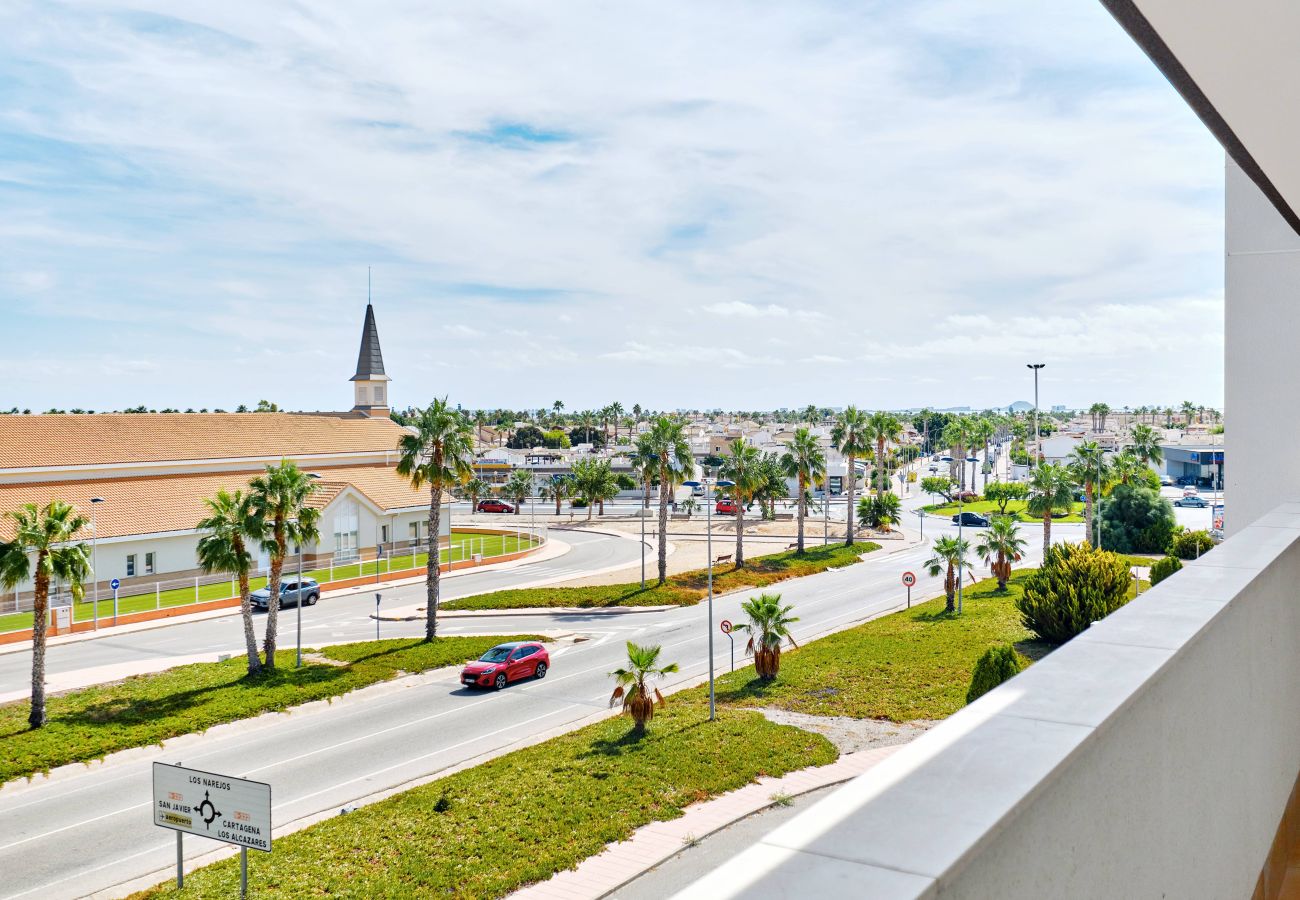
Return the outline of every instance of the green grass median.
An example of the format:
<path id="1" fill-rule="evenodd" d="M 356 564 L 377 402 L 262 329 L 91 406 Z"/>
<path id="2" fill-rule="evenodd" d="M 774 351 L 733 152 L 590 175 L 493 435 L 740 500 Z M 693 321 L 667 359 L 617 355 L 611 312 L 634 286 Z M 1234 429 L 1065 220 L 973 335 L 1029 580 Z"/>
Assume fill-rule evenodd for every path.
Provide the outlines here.
<path id="1" fill-rule="evenodd" d="M 722 710 L 716 723 L 707 722 L 707 704 L 669 699 L 669 707 L 657 713 L 643 737 L 633 736 L 628 718 L 613 718 L 512 753 L 275 840 L 273 854 L 249 854 L 249 894 L 256 897 L 495 898 L 572 866 L 644 825 L 679 817 L 684 806 L 741 787 L 762 775 L 778 776 L 793 770 L 833 762 L 838 753 L 823 736 L 771 723 L 755 712 Z M 145 897 L 227 898 L 239 894 L 239 864 L 234 857 L 187 874 L 182 892 L 171 882 L 135 896 Z"/>
<path id="2" fill-rule="evenodd" d="M 978 500 L 959 506 L 956 502 L 923 507 L 927 516 L 936 516 L 950 518 L 961 510 L 985 516 L 1001 515 L 999 504 L 993 501 Z M 1022 500 L 1008 501 L 1006 514 L 1021 522 L 1042 523 L 1042 517 L 1033 515 L 1026 511 L 1027 502 Z M 1083 521 L 1082 513 L 1085 505 L 1081 502 L 1074 502 L 1070 514 L 1061 516 L 1054 514 L 1052 522 L 1078 523 Z"/>
<path id="3" fill-rule="evenodd" d="M 210 584 L 192 585 L 160 591 L 150 588 L 141 593 L 119 596 L 117 605 L 119 615 L 232 598 L 237 588 L 229 579 Z M 487 557 L 500 556 L 530 548 L 534 543 L 525 534 L 521 539 L 512 534 L 503 535 L 453 532 L 450 546 L 441 550 L 441 561 L 445 563 L 468 558 L 473 553 L 480 553 Z M 412 574 L 427 565 L 428 553 L 411 554 L 407 553 L 384 559 L 315 568 L 303 572 L 304 576 L 323 582 L 370 576 L 391 571 L 412 570 Z M 0 633 L 31 628 L 33 615 L 29 612 L 0 615 Z M 96 604 L 91 598 L 74 605 L 74 622 L 86 622 L 94 620 Z M 101 591 L 98 607 L 100 623 L 111 622 L 114 610 L 111 592 L 106 599 Z M 250 580 L 251 590 L 265 587 L 266 577 L 257 577 Z M 296 569 L 286 567 L 285 576 L 296 575 Z M 143 590 L 145 586 L 136 585 L 131 590 Z"/>
<path id="4" fill-rule="evenodd" d="M 80 689 L 48 699 L 48 723 L 34 732 L 27 727 L 28 700 L 0 704 L 0 784 L 70 763 L 94 761 L 119 750 L 156 744 L 173 737 L 311 701 L 332 698 L 400 675 L 461 663 L 504 641 L 541 638 L 522 636 L 443 637 L 431 643 L 407 638 L 331 646 L 311 653 L 324 659 L 305 660 L 302 669 L 294 669 L 294 650 L 278 651 L 276 672 L 248 678 L 243 655 L 224 662 L 189 664 L 154 674 L 131 677 L 114 684 Z"/>
<path id="5" fill-rule="evenodd" d="M 549 587 L 503 590 L 446 602 L 442 608 L 468 610 L 567 607 L 589 608 L 627 606 L 692 605 L 707 596 L 707 570 L 696 570 L 669 577 L 663 586 L 654 584 L 652 578 L 647 578 L 647 587 L 643 591 L 638 583 L 576 587 Z M 757 588 L 859 562 L 862 555 L 881 549 L 880 545 L 872 542 L 860 542 L 848 547 L 842 544 L 809 547 L 801 557 L 794 550 L 748 559 L 744 569 L 728 565 L 713 568 L 713 580 L 715 594 L 745 588 Z"/>

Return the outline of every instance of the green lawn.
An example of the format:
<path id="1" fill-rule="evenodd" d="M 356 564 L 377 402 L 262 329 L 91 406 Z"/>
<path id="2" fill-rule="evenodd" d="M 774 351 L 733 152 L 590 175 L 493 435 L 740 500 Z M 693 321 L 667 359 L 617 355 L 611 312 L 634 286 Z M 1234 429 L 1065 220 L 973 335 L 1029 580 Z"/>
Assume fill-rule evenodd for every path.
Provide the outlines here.
<path id="1" fill-rule="evenodd" d="M 1025 511 L 1026 501 L 1008 501 L 1006 514 L 1015 516 L 1018 521 L 1042 523 L 1041 517 L 1032 515 Z M 999 514 L 999 505 L 992 501 L 980 500 L 964 504 L 961 509 L 987 516 L 991 514 Z M 924 511 L 929 515 L 941 516 L 949 519 L 959 511 L 959 505 L 954 503 L 925 506 Z M 1053 522 L 1083 522 L 1082 513 L 1084 506 L 1083 502 L 1075 502 L 1070 516 L 1053 516 Z"/>
<path id="2" fill-rule="evenodd" d="M 567 606 L 588 608 L 595 607 L 671 605 L 693 605 L 707 595 L 707 570 L 697 570 L 669 577 L 665 585 L 654 585 L 652 576 L 647 578 L 647 588 L 643 591 L 638 583 L 580 587 L 550 587 L 506 590 L 459 599 L 442 604 L 447 609 L 501 609 Z M 762 587 L 785 580 L 859 562 L 861 555 L 880 549 L 880 545 L 869 542 L 859 542 L 850 547 L 839 544 L 807 548 L 803 556 L 791 551 L 747 559 L 744 569 L 737 569 L 732 566 L 715 567 L 713 577 L 715 594 L 750 587 Z"/>
<path id="3" fill-rule="evenodd" d="M 620 716 L 526 748 L 277 839 L 272 854 L 249 854 L 250 897 L 496 898 L 574 865 L 646 824 L 676 818 L 687 805 L 746 785 L 759 777 L 832 762 L 838 754 L 825 737 L 770 723 L 757 713 L 722 709 L 716 722 L 707 723 L 707 704 L 673 698 L 640 739 L 630 733 L 630 721 Z M 233 857 L 187 874 L 182 893 L 172 881 L 135 896 L 227 899 L 238 894 L 239 862 Z"/>
<path id="4" fill-rule="evenodd" d="M 302 669 L 294 669 L 294 650 L 278 651 L 276 672 L 248 678 L 243 655 L 225 662 L 191 664 L 148 675 L 132 677 L 116 684 L 92 687 L 49 698 L 47 726 L 35 731 L 27 729 L 28 700 L 0 705 L 0 784 L 65 764 L 95 760 L 118 750 L 155 744 L 178 735 L 204 731 L 210 727 L 315 700 L 331 698 L 400 675 L 464 662 L 507 640 L 542 639 L 523 635 L 509 638 L 498 636 L 438 638 L 433 644 L 407 638 L 333 646 L 315 652 L 331 662 L 305 660 Z"/>
<path id="5" fill-rule="evenodd" d="M 1016 570 L 1005 593 L 999 593 L 994 578 L 965 587 L 962 616 L 945 613 L 942 597 L 813 641 L 798 649 L 783 651 L 779 679 L 767 685 L 755 679 L 752 666 L 721 676 L 716 689 L 718 702 L 738 706 L 770 706 L 807 714 L 889 719 L 898 722 L 920 719 L 941 719 L 963 708 L 976 660 L 993 644 L 1015 643 L 1030 658 L 1046 653 L 1047 645 L 1031 642 L 1031 635 L 1023 626 L 1013 601 L 1021 594 L 1020 582 L 1033 570 Z"/>
<path id="6" fill-rule="evenodd" d="M 197 602 L 227 599 L 234 595 L 235 589 L 230 581 L 198 586 L 197 594 L 193 585 L 155 593 L 152 589 L 145 593 L 126 596 L 119 595 L 118 610 L 121 615 L 155 609 L 187 605 Z M 415 555 L 407 554 L 380 561 L 368 561 L 309 570 L 303 574 L 322 582 L 375 575 L 377 570 L 382 573 L 421 568 L 427 564 L 427 552 Z M 450 546 L 441 551 L 441 562 L 463 559 L 471 552 L 481 552 L 486 556 L 497 556 L 515 552 L 520 545 L 524 550 L 532 545 L 526 535 L 521 546 L 514 535 L 482 535 L 453 531 Z M 0 615 L 0 633 L 31 628 L 33 615 L 29 612 Z M 88 600 L 74 605 L 74 619 L 77 623 L 94 619 L 94 601 Z M 110 593 L 107 598 L 101 597 L 98 604 L 100 621 L 112 619 L 113 603 Z M 256 590 L 265 586 L 266 578 L 259 577 L 250 580 L 251 589 Z"/>

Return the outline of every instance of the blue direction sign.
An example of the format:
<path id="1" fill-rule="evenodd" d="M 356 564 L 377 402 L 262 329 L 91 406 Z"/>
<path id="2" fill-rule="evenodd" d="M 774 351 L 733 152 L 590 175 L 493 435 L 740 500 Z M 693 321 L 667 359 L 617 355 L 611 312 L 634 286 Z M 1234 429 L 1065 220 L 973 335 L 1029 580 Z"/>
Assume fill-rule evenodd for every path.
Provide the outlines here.
<path id="1" fill-rule="evenodd" d="M 110 582 L 110 587 L 113 591 L 117 591 L 120 587 L 120 580 L 117 578 L 113 578 Z"/>

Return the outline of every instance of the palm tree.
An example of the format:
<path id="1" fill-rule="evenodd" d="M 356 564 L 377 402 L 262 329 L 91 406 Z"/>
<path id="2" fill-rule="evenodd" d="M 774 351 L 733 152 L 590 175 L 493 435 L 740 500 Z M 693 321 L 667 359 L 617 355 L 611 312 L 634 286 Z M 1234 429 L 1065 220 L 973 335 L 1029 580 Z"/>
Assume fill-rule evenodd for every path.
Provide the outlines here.
<path id="1" fill-rule="evenodd" d="M 1163 451 L 1160 445 L 1158 437 L 1154 429 L 1147 425 L 1139 424 L 1132 429 L 1132 443 L 1131 448 L 1135 456 L 1145 465 L 1153 463 L 1160 464 L 1163 460 Z"/>
<path id="2" fill-rule="evenodd" d="M 658 470 L 659 462 L 658 455 L 653 446 L 649 434 L 639 435 L 629 456 L 629 461 L 634 475 L 639 481 L 643 488 L 643 497 L 642 510 L 649 510 L 650 492 Z"/>
<path id="3" fill-rule="evenodd" d="M 785 473 L 778 453 L 763 454 L 758 467 L 760 475 L 760 485 L 756 490 L 754 496 L 767 517 L 774 518 L 776 500 L 788 496 L 788 489 Z"/>
<path id="4" fill-rule="evenodd" d="M 45 695 L 45 670 L 46 636 L 49 618 L 49 589 L 52 580 L 68 583 L 75 602 L 82 599 L 84 581 L 91 572 L 89 547 L 84 543 L 72 543 L 77 534 L 89 525 L 89 520 L 78 513 L 75 507 L 60 500 L 53 500 L 39 509 L 36 504 L 28 504 L 6 514 L 14 523 L 15 539 L 0 543 L 0 581 L 8 591 L 31 578 L 34 588 L 33 625 L 32 688 L 28 722 L 31 729 L 41 728 L 46 722 Z"/>
<path id="5" fill-rule="evenodd" d="M 694 473 L 694 460 L 684 435 L 683 424 L 661 415 L 655 422 L 646 436 L 646 449 L 652 452 L 657 462 L 655 474 L 660 483 L 658 522 L 658 583 L 666 583 L 668 509 L 676 487 Z"/>
<path id="6" fill-rule="evenodd" d="M 247 547 L 250 541 L 261 543 L 265 534 L 265 525 L 255 514 L 251 495 L 238 490 L 232 493 L 221 488 L 214 497 L 204 499 L 209 514 L 197 523 L 196 529 L 206 533 L 197 543 L 197 558 L 200 568 L 206 573 L 222 572 L 237 576 L 249 675 L 257 674 L 262 668 L 254 629 L 249 580 L 254 561 Z"/>
<path id="7" fill-rule="evenodd" d="M 491 493 L 491 487 L 486 481 L 481 478 L 476 476 L 466 481 L 463 485 L 461 489 L 464 495 L 468 497 L 471 503 L 471 511 L 477 510 L 478 501 Z"/>
<path id="8" fill-rule="evenodd" d="M 269 601 L 263 648 L 266 668 L 274 670 L 276 666 L 275 655 L 278 632 L 278 614 L 282 569 L 290 541 L 297 545 L 299 554 L 303 553 L 306 544 L 318 538 L 317 523 L 321 510 L 307 505 L 316 487 L 312 476 L 300 469 L 293 461 L 283 459 L 279 465 L 268 465 L 263 473 L 250 481 L 250 502 L 253 514 L 264 526 L 261 548 L 269 555 L 270 567 L 268 582 Z"/>
<path id="9" fill-rule="evenodd" d="M 991 568 L 992 574 L 997 578 L 999 590 L 1005 590 L 1010 575 L 1012 562 L 1018 561 L 1023 557 L 1026 541 L 1020 535 L 1013 518 L 1008 516 L 999 516 L 993 518 L 988 529 L 980 534 L 974 550 L 987 564 L 992 557 Z"/>
<path id="10" fill-rule="evenodd" d="M 787 477 L 797 478 L 798 488 L 797 498 L 798 502 L 797 511 L 798 524 L 797 552 L 801 556 L 804 552 L 804 530 L 807 507 L 809 486 L 820 481 L 825 476 L 826 462 L 825 455 L 816 438 L 807 427 L 801 427 L 796 430 L 787 450 L 782 454 L 781 463 Z"/>
<path id="11" fill-rule="evenodd" d="M 616 680 L 616 686 L 611 696 L 609 705 L 613 707 L 621 701 L 623 711 L 633 718 L 635 732 L 643 732 L 648 721 L 653 718 L 655 702 L 662 708 L 665 704 L 663 696 L 657 688 L 652 689 L 646 684 L 649 679 L 662 678 L 679 670 L 675 662 L 664 666 L 657 665 L 662 648 L 658 646 L 641 646 L 627 641 L 628 667 L 615 669 L 610 675 Z"/>
<path id="12" fill-rule="evenodd" d="M 592 434 L 596 427 L 597 421 L 597 415 L 589 410 L 580 413 L 577 417 L 577 424 L 582 430 L 585 443 L 592 443 Z"/>
<path id="13" fill-rule="evenodd" d="M 429 407 L 417 412 L 413 425 L 415 432 L 402 437 L 398 446 L 401 455 L 396 471 L 418 489 L 427 483 L 430 493 L 428 528 L 431 544 L 426 567 L 426 642 L 436 639 L 436 618 L 440 597 L 440 554 L 439 543 L 442 494 L 472 477 L 472 439 L 469 426 L 459 412 L 451 408 L 445 397 L 434 401 Z"/>
<path id="14" fill-rule="evenodd" d="M 955 612 L 955 597 L 958 585 L 959 573 L 969 564 L 966 556 L 969 549 L 969 541 L 952 536 L 943 536 L 934 540 L 932 557 L 923 564 L 933 578 L 942 572 L 946 572 L 944 585 L 946 600 L 946 612 Z"/>
<path id="15" fill-rule="evenodd" d="M 1110 467 L 1105 457 L 1105 453 L 1096 442 L 1083 442 L 1070 453 L 1069 470 L 1073 483 L 1083 486 L 1085 495 L 1085 540 L 1091 545 L 1095 546 L 1093 512 L 1095 502 L 1110 483 L 1111 477 Z"/>
<path id="16" fill-rule="evenodd" d="M 615 401 L 608 406 L 607 408 L 614 425 L 614 434 L 613 447 L 618 445 L 618 431 L 621 418 L 625 412 L 621 402 Z"/>
<path id="17" fill-rule="evenodd" d="M 619 485 L 608 460 L 589 458 L 577 460 L 572 467 L 572 479 L 574 492 L 586 501 L 588 514 L 587 519 L 591 520 L 593 510 L 598 503 L 601 507 L 600 511 L 603 516 L 603 502 L 617 495 L 619 491 Z"/>
<path id="18" fill-rule="evenodd" d="M 1114 456 L 1110 466 L 1110 472 L 1112 480 L 1124 484 L 1128 484 L 1141 473 L 1148 468 L 1134 452 L 1131 448 L 1126 448 Z"/>
<path id="19" fill-rule="evenodd" d="M 549 483 L 543 486 L 540 492 L 542 499 L 555 501 L 555 515 L 559 516 L 561 512 L 561 504 L 563 499 L 571 495 L 573 484 L 571 476 L 558 476 L 551 479 Z"/>
<path id="20" fill-rule="evenodd" d="M 1184 417 L 1184 423 L 1185 427 L 1190 425 L 1192 421 L 1192 417 L 1196 407 L 1191 401 L 1184 401 L 1181 405 L 1181 410 Z"/>
<path id="21" fill-rule="evenodd" d="M 1027 501 L 1026 509 L 1032 515 L 1041 515 L 1043 522 L 1043 548 L 1045 554 L 1051 546 L 1051 522 L 1054 514 L 1065 513 L 1072 509 L 1075 485 L 1068 470 L 1059 464 L 1051 463 L 1039 463 L 1032 471 L 1029 482 L 1030 492 Z"/>
<path id="22" fill-rule="evenodd" d="M 888 532 L 891 525 L 899 521 L 901 517 L 901 499 L 891 491 L 881 495 L 865 495 L 859 500 L 858 513 L 861 519 L 872 528 L 883 531 Z"/>
<path id="23" fill-rule="evenodd" d="M 865 434 L 868 439 L 874 441 L 876 446 L 877 487 L 876 492 L 881 495 L 888 489 L 888 475 L 885 456 L 885 447 L 887 442 L 896 442 L 901 434 L 902 426 L 899 420 L 893 414 L 878 410 L 870 416 L 866 424 Z"/>
<path id="24" fill-rule="evenodd" d="M 735 626 L 735 630 L 747 632 L 749 637 L 745 652 L 754 656 L 756 673 L 760 679 L 770 681 L 776 678 L 779 672 L 782 641 L 788 640 L 791 646 L 797 648 L 788 626 L 800 620 L 787 614 L 793 609 L 792 605 L 781 606 L 781 594 L 765 594 L 742 602 L 742 610 L 748 618 L 748 622 Z"/>
<path id="25" fill-rule="evenodd" d="M 763 455 L 758 448 L 741 437 L 733 442 L 720 470 L 721 477 L 734 482 L 731 490 L 736 506 L 736 546 L 734 554 L 734 566 L 738 569 L 744 566 L 744 554 L 743 545 L 745 508 L 763 484 L 764 480 L 761 464 Z"/>
<path id="26" fill-rule="evenodd" d="M 821 420 L 821 410 L 814 404 L 810 404 L 802 410 L 799 417 L 799 421 L 805 422 L 810 426 L 815 426 L 819 424 Z"/>
<path id="27" fill-rule="evenodd" d="M 870 441 L 868 433 L 868 416 L 851 404 L 838 416 L 832 431 L 832 441 L 837 450 L 846 457 L 847 465 L 847 527 L 845 541 L 846 546 L 851 546 L 855 538 L 855 494 L 857 478 L 856 459 L 870 452 Z"/>
<path id="28" fill-rule="evenodd" d="M 981 493 L 987 486 L 989 463 L 989 443 L 996 431 L 996 427 L 991 419 L 981 416 L 972 425 L 971 434 L 973 442 L 980 444 L 984 451 L 984 463 L 981 467 L 982 476 Z M 970 487 L 974 488 L 973 482 Z"/>
<path id="29" fill-rule="evenodd" d="M 969 417 L 965 416 L 957 416 L 951 420 L 944 430 L 941 441 L 950 448 L 953 462 L 950 466 L 950 473 L 963 492 L 966 488 L 965 475 L 965 459 L 970 438 L 971 424 Z M 957 472 L 951 471 L 955 465 Z"/>

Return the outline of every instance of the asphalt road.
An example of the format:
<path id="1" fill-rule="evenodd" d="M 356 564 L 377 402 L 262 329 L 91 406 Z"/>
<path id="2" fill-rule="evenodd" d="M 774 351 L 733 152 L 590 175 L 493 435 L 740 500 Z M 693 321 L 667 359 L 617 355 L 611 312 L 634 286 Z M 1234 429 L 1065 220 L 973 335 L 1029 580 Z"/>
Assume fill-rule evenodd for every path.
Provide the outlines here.
<path id="1" fill-rule="evenodd" d="M 242 620 L 235 614 L 133 632 L 111 633 L 96 639 L 52 645 L 47 650 L 47 671 L 51 676 L 63 672 L 202 653 L 243 652 Z M 636 562 L 639 553 L 637 541 L 607 535 L 552 529 L 553 537 L 571 545 L 571 551 L 552 559 L 523 563 L 512 568 L 474 572 L 445 579 L 441 587 L 444 600 L 544 581 L 568 580 L 587 572 Z M 373 592 L 367 592 L 322 598 L 317 605 L 303 608 L 303 645 L 310 647 L 374 637 Z M 30 685 L 31 653 L 26 646 L 22 651 L 0 654 L 0 693 L 25 689 Z M 422 601 L 426 591 L 423 582 L 399 586 L 379 586 L 387 609 Z M 492 633 L 501 631 L 500 620 L 449 619 L 440 627 L 448 634 Z M 280 611 L 280 647 L 294 646 L 296 611 L 290 608 Z M 423 623 L 385 623 L 381 627 L 383 636 L 423 635 Z M 256 629 L 261 638 L 264 614 L 256 614 Z"/>
<path id="2" fill-rule="evenodd" d="M 0 870 L 5 872 L 0 898 L 52 898 L 81 896 L 174 867 L 174 835 L 150 824 L 151 762 L 158 760 L 269 782 L 273 786 L 274 820 L 280 827 L 316 813 L 332 813 L 353 801 L 605 714 L 611 688 L 607 673 L 623 661 L 625 640 L 662 644 L 666 657 L 683 667 L 669 686 L 695 681 L 708 670 L 708 637 L 713 634 L 713 656 L 720 669 L 728 665 L 729 642 L 716 629 L 720 618 L 738 619 L 742 593 L 716 600 L 713 630 L 708 629 L 708 604 L 662 612 L 614 615 L 509 617 L 510 630 L 559 629 L 584 632 L 591 640 L 557 648 L 545 680 L 518 683 L 499 693 L 469 691 L 457 684 L 455 672 L 431 675 L 370 689 L 361 696 L 292 715 L 214 729 L 203 737 L 184 739 L 183 749 L 145 748 L 114 764 L 0 791 Z M 941 588 L 920 570 L 929 547 L 918 546 L 888 556 L 885 550 L 865 563 L 782 584 L 782 595 L 797 608 L 801 641 L 889 611 L 904 602 L 899 574 L 909 568 L 922 576 L 914 598 L 930 597 Z M 188 858 L 209 852 L 219 845 L 198 837 L 185 841 Z M 314 644 L 347 636 L 349 621 L 340 613 L 336 632 L 313 635 Z M 332 613 L 324 602 L 317 610 L 326 617 Z"/>

